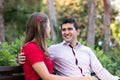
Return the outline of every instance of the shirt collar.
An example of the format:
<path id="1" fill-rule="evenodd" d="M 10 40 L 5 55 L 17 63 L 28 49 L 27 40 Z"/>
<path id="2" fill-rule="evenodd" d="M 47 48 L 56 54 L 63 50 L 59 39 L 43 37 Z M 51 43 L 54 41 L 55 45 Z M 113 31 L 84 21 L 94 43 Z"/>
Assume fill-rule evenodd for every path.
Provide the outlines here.
<path id="1" fill-rule="evenodd" d="M 63 45 L 65 45 L 69 46 L 71 44 L 69 42 L 63 41 L 63 43 L 62 41 Z M 77 42 L 76 48 L 77 46 L 80 47 L 81 45 L 81 43 L 79 42 Z"/>

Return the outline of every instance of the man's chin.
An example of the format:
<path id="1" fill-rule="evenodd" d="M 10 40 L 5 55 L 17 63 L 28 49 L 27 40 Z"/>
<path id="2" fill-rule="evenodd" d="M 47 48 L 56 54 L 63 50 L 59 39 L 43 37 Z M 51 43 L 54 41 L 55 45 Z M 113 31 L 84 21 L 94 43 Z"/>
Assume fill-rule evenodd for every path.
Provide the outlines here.
<path id="1" fill-rule="evenodd" d="M 68 43 L 72 42 L 69 40 L 68 40 L 64 40 Z"/>

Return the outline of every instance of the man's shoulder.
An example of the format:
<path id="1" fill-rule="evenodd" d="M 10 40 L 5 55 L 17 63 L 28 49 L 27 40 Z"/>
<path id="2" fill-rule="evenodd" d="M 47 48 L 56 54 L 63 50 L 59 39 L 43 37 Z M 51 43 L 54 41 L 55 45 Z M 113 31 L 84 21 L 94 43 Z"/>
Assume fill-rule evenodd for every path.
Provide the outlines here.
<path id="1" fill-rule="evenodd" d="M 81 45 L 82 48 L 86 48 L 89 49 L 91 48 L 85 45 Z"/>
<path id="2" fill-rule="evenodd" d="M 54 44 L 48 47 L 50 48 L 47 49 L 52 48 L 57 48 L 61 46 L 62 46 L 62 42 L 56 44 Z"/>
<path id="3" fill-rule="evenodd" d="M 59 43 L 55 44 L 54 44 L 49 47 L 57 47 L 62 45 L 62 42 Z"/>
<path id="4" fill-rule="evenodd" d="M 81 50 L 92 51 L 92 49 L 88 46 L 84 45 L 82 45 L 80 46 Z"/>

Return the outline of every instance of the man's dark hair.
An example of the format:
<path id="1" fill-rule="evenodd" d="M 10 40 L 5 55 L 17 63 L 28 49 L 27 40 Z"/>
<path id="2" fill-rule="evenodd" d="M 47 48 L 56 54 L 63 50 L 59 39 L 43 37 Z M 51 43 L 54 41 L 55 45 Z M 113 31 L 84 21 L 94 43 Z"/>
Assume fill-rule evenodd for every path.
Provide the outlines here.
<path id="1" fill-rule="evenodd" d="M 72 18 L 64 18 L 61 25 L 61 28 L 63 24 L 71 23 L 74 24 L 75 29 L 77 30 L 78 28 L 78 24 L 76 20 Z"/>

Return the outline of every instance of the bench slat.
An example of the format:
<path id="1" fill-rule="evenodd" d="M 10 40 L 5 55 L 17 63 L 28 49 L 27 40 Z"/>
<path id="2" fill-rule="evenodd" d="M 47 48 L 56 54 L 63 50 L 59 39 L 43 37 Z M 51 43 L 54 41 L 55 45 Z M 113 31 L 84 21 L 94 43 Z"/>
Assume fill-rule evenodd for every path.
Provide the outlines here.
<path id="1" fill-rule="evenodd" d="M 18 73 L 23 72 L 23 70 L 22 66 L 0 66 L 0 73 L 7 73 L 5 72 L 10 73 Z"/>
<path id="2" fill-rule="evenodd" d="M 0 66 L 0 80 L 25 80 L 24 76 L 24 72 L 22 66 Z"/>
<path id="3" fill-rule="evenodd" d="M 0 80 L 24 80 L 24 75 L 19 75 L 21 76 L 0 76 Z"/>

